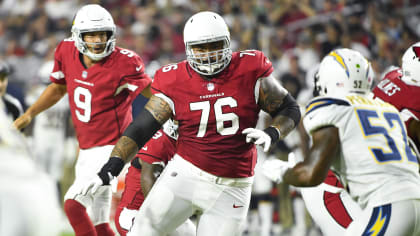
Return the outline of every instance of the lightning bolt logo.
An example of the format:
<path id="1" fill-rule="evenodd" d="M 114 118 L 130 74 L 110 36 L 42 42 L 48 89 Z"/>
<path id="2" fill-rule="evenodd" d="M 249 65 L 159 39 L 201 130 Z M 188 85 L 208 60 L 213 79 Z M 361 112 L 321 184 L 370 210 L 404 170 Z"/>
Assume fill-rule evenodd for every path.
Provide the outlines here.
<path id="1" fill-rule="evenodd" d="M 390 220 L 391 212 L 391 204 L 387 204 L 389 205 L 386 205 L 374 208 L 371 219 L 370 220 L 368 225 L 363 234 L 363 236 L 382 236 L 384 235 Z"/>
<path id="2" fill-rule="evenodd" d="M 344 60 L 342 56 L 337 53 L 336 51 L 333 51 L 329 53 L 329 56 L 331 56 L 342 66 L 346 73 L 349 78 L 349 71 L 347 65 L 346 65 Z"/>

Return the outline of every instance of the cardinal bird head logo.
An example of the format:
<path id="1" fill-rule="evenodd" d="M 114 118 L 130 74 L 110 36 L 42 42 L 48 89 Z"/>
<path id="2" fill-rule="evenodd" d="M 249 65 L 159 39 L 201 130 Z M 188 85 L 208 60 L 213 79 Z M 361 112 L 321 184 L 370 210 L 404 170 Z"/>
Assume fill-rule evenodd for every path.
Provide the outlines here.
<path id="1" fill-rule="evenodd" d="M 416 56 L 412 59 L 418 58 L 416 59 L 420 61 L 420 47 L 414 46 L 412 48 L 415 55 Z"/>

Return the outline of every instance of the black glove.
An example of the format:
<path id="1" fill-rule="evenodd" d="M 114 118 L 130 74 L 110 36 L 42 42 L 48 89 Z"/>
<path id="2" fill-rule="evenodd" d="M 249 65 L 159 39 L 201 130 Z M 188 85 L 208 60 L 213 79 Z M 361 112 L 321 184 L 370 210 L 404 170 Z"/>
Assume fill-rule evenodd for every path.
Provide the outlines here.
<path id="1" fill-rule="evenodd" d="M 124 162 L 121 158 L 115 157 L 111 157 L 108 161 L 101 169 L 98 174 L 98 175 L 101 179 L 103 183 L 103 185 L 109 185 L 110 183 L 110 179 L 109 172 L 112 176 L 117 177 L 124 167 L 125 163 Z"/>

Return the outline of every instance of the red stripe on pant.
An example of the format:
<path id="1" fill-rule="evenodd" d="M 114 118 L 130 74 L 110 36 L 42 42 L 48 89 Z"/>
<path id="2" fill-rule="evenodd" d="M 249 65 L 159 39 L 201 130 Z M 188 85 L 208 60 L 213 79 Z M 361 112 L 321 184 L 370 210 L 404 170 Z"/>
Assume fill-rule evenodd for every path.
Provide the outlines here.
<path id="1" fill-rule="evenodd" d="M 324 190 L 323 198 L 324 204 L 327 210 L 334 220 L 340 225 L 345 228 L 349 227 L 347 226 L 353 221 L 340 197 L 340 193 L 332 193 L 325 191 Z"/>

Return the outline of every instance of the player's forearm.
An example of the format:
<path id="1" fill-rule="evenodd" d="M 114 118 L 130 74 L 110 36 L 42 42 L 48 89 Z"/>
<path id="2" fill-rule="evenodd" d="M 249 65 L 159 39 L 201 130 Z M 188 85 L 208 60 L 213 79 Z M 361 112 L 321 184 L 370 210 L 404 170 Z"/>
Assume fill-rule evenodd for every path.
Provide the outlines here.
<path id="1" fill-rule="evenodd" d="M 271 126 L 275 127 L 278 131 L 279 135 L 279 139 L 283 139 L 285 137 L 299 124 L 301 117 L 299 106 L 296 102 L 294 98 L 289 94 L 287 90 L 282 87 L 274 77 L 270 75 L 269 77 L 262 79 L 261 85 L 259 93 L 259 104 L 262 109 L 271 115 L 273 121 Z"/>
<path id="2" fill-rule="evenodd" d="M 279 133 L 279 139 L 282 139 L 286 137 L 296 126 L 295 122 L 290 118 L 286 116 L 278 115 L 280 116 L 275 117 L 272 124 L 270 125 L 278 129 Z"/>
<path id="3" fill-rule="evenodd" d="M 141 167 L 142 165 L 141 181 L 141 185 L 142 191 L 145 197 L 146 197 L 154 184 L 156 180 L 156 178 L 154 174 L 154 171 L 153 164 L 148 163 L 146 162 L 142 162 Z"/>
<path id="4" fill-rule="evenodd" d="M 121 158 L 124 162 L 125 163 L 129 162 L 135 156 L 139 149 L 136 142 L 132 139 L 131 138 L 126 136 L 122 136 L 118 141 L 114 147 L 111 153 L 111 157 L 116 157 Z"/>
<path id="5" fill-rule="evenodd" d="M 29 107 L 25 113 L 29 116 L 34 117 L 45 110 L 46 110 L 58 102 L 66 93 L 66 86 L 64 85 L 60 85 L 52 83 L 48 86 L 33 105 Z"/>
<path id="6" fill-rule="evenodd" d="M 160 129 L 161 125 L 146 108 L 145 108 L 127 128 L 124 132 L 122 137 L 119 140 L 115 146 L 111 154 L 111 157 L 118 157 L 122 159 L 126 163 L 132 159 L 136 154 L 140 148 L 144 146 L 149 139 Z"/>
<path id="7" fill-rule="evenodd" d="M 297 164 L 292 168 L 288 169 L 283 176 L 283 182 L 298 187 L 309 187 L 316 186 L 323 182 L 325 178 L 325 176 L 317 174 L 315 168 L 312 166 L 304 162 L 301 162 Z"/>

